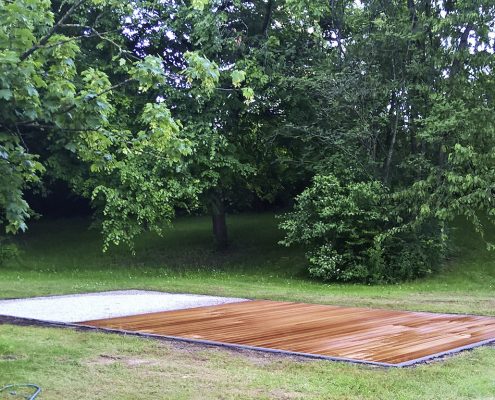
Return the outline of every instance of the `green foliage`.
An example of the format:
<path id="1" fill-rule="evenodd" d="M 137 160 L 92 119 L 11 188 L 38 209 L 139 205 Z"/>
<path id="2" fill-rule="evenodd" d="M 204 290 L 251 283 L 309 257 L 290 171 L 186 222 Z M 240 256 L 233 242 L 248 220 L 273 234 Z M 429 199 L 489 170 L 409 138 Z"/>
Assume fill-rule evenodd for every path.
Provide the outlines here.
<path id="1" fill-rule="evenodd" d="M 333 281 L 358 281 L 371 282 L 392 281 L 416 278 L 430 273 L 441 264 L 443 252 L 443 237 L 438 226 L 422 226 L 413 230 L 394 223 L 397 204 L 393 204 L 391 196 L 381 182 L 375 181 L 356 182 L 348 180 L 341 181 L 334 175 L 316 175 L 312 184 L 297 197 L 294 211 L 285 215 L 280 225 L 286 234 L 281 244 L 288 246 L 298 243 L 304 246 L 309 264 L 309 272 L 313 277 Z"/>
<path id="2" fill-rule="evenodd" d="M 143 60 L 135 62 L 129 72 L 132 77 L 138 81 L 139 85 L 139 89 L 141 92 L 145 92 L 153 88 L 158 88 L 162 85 L 166 84 L 166 80 L 162 65 L 163 61 L 160 57 L 147 55 Z"/>
<path id="3" fill-rule="evenodd" d="M 211 94 L 215 88 L 219 80 L 220 75 L 217 64 L 213 62 L 195 52 L 185 52 L 184 57 L 188 64 L 188 66 L 184 71 L 188 81 L 191 85 L 196 79 L 200 81 L 201 86 L 207 94 Z"/>
<path id="4" fill-rule="evenodd" d="M 33 3 L 17 0 L 5 4 L 0 13 L 0 100 L 2 121 L 0 131 L 6 140 L 2 154 L 9 152 L 9 163 L 0 159 L 6 190 L 0 197 L 0 209 L 5 210 L 3 219 L 10 233 L 25 228 L 30 212 L 23 193 L 40 180 L 40 173 L 46 168 L 47 176 L 66 180 L 74 191 L 91 199 L 106 237 L 105 248 L 111 243 L 131 243 L 135 236 L 148 229 L 160 232 L 160 226 L 171 219 L 177 206 L 188 209 L 209 205 L 212 192 L 222 193 L 220 202 L 233 200 L 239 190 L 264 194 L 264 190 L 274 192 L 266 184 L 249 182 L 261 165 L 267 170 L 262 154 L 267 150 L 257 139 L 262 131 L 254 132 L 259 123 L 246 113 L 253 105 L 257 88 L 269 82 L 262 64 L 273 58 L 263 49 L 266 39 L 253 32 L 254 46 L 240 51 L 238 39 L 225 32 L 225 26 L 242 18 L 257 19 L 246 5 L 236 2 L 227 14 L 216 5 L 206 14 L 209 1 L 195 1 L 190 4 L 173 5 L 142 1 L 126 5 L 113 0 L 56 4 L 46 1 Z M 173 57 L 164 52 L 158 19 L 175 35 Z M 135 17 L 139 13 L 153 15 L 149 29 L 140 30 L 143 18 Z M 13 145 L 17 155 L 26 154 L 26 163 L 14 154 Z M 272 37 L 269 43 L 279 43 Z"/>
<path id="5" fill-rule="evenodd" d="M 119 20 L 132 10 L 113 1 L 89 3 L 77 2 L 58 6 L 47 1 L 28 2 L 17 0 L 13 2 L 0 2 L 0 219 L 9 234 L 26 229 L 31 210 L 24 198 L 24 191 L 41 182 L 39 177 L 46 169 L 47 175 L 68 181 L 73 190 L 92 199 L 101 219 L 106 237 L 105 248 L 111 243 L 130 242 L 139 233 L 146 229 L 157 230 L 174 215 L 174 207 L 186 197 L 195 197 L 195 189 L 182 171 L 185 157 L 191 153 L 189 141 L 180 135 L 181 124 L 173 118 L 169 108 L 157 97 L 157 92 L 168 87 L 161 56 L 145 55 L 140 58 L 123 49 L 125 41 Z M 89 9 L 100 14 L 94 22 Z M 98 30 L 106 28 L 110 33 L 103 34 Z M 118 55 L 109 57 L 116 50 Z"/>
<path id="6" fill-rule="evenodd" d="M 11 140 L 8 136 L 0 134 L 0 205 L 3 205 L 4 213 L 0 213 L 0 224 L 5 225 L 5 229 L 7 233 L 14 233 L 20 230 L 25 231 L 27 227 L 25 220 L 29 217 L 30 213 L 29 206 L 23 197 L 23 191 L 28 185 L 39 181 L 39 177 L 45 168 L 37 161 L 37 157 L 26 153 L 24 149 L 20 144 L 18 140 Z"/>
<path id="7" fill-rule="evenodd" d="M 373 245 L 375 237 L 379 235 L 386 221 L 385 190 L 379 182 L 371 182 L 345 183 L 341 182 L 333 175 L 315 177 L 311 186 L 297 197 L 294 211 L 286 215 L 280 226 L 286 232 L 286 236 L 282 243 L 287 246 L 296 243 L 302 243 L 308 250 L 307 257 L 310 264 L 309 271 L 313 276 L 327 280 L 365 280 L 370 276 L 368 254 Z"/>
<path id="8" fill-rule="evenodd" d="M 241 83 L 246 80 L 246 75 L 245 71 L 239 70 L 233 70 L 231 74 L 233 86 L 237 88 L 240 87 Z"/>
<path id="9" fill-rule="evenodd" d="M 393 280 L 425 275 L 442 259 L 448 234 L 442 227 L 460 214 L 468 218 L 483 237 L 486 226 L 478 216 L 488 214 L 488 223 L 494 222 L 495 70 L 493 31 L 495 8 L 490 0 L 446 2 L 421 1 L 381 2 L 362 0 L 259 2 L 196 0 L 188 2 L 141 0 L 126 3 L 113 0 L 54 2 L 46 1 L 0 0 L 0 220 L 10 233 L 25 229 L 31 212 L 23 194 L 48 176 L 66 180 L 74 191 L 91 199 L 109 243 L 130 242 L 145 229 L 160 231 L 161 224 L 169 222 L 176 209 L 241 209 L 257 198 L 287 204 L 294 195 L 302 191 L 300 214 L 288 230 L 320 235 L 307 241 L 288 235 L 287 243 L 303 243 L 307 248 L 313 275 L 331 279 Z M 305 221 L 303 214 L 319 192 L 331 205 L 313 204 L 312 219 Z M 314 184 L 304 191 L 315 175 Z"/>
<path id="10" fill-rule="evenodd" d="M 249 87 L 245 87 L 243 88 L 242 89 L 242 94 L 246 100 L 247 105 L 248 104 L 254 100 L 254 98 L 255 94 L 253 89 Z"/>
<path id="11" fill-rule="evenodd" d="M 334 273 L 339 266 L 353 271 L 354 277 L 375 280 L 408 279 L 438 270 L 445 253 L 449 234 L 443 226 L 461 214 L 472 222 L 477 232 L 483 237 L 488 225 L 494 223 L 493 176 L 495 161 L 494 44 L 487 36 L 495 19 L 495 9 L 490 1 L 442 3 L 414 1 L 382 3 L 364 0 L 359 7 L 353 2 L 334 2 L 330 9 L 318 3 L 288 2 L 295 15 L 312 15 L 319 23 L 321 31 L 314 30 L 332 47 L 315 52 L 311 65 L 300 64 L 284 82 L 288 93 L 285 98 L 289 123 L 279 130 L 279 143 L 287 148 L 287 152 L 309 176 L 333 174 L 342 182 L 380 182 L 388 189 L 380 204 L 382 217 L 371 224 L 377 234 L 372 242 L 362 230 L 360 222 L 348 218 L 343 207 L 333 215 L 334 221 L 342 221 L 352 234 L 341 233 L 334 228 L 323 234 L 318 243 L 305 243 L 288 233 L 288 242 L 301 243 L 307 248 L 313 274 L 338 280 Z M 364 236 L 367 251 L 339 250 L 334 242 L 340 233 L 346 244 Z M 318 224 L 329 225 L 324 215 L 314 211 L 315 219 L 308 225 L 294 217 L 292 223 L 318 233 Z M 321 191 L 321 195 L 341 204 L 341 197 Z M 295 212 L 300 214 L 302 206 L 298 202 Z M 479 215 L 489 215 L 482 223 Z M 486 238 L 488 248 L 494 247 Z M 350 192 L 342 196 L 352 198 Z M 307 200 L 302 208 L 308 209 Z M 302 193 L 310 194 L 309 188 Z"/>
<path id="12" fill-rule="evenodd" d="M 444 264 L 448 249 L 448 237 L 443 223 L 434 219 L 430 219 L 412 227 L 405 225 L 390 228 L 379 236 L 374 245 L 369 251 L 372 281 L 393 282 L 416 279 L 439 271 Z M 401 206 L 396 204 L 395 210 Z"/>
<path id="13" fill-rule="evenodd" d="M 201 11 L 208 5 L 209 1 L 210 0 L 192 0 L 192 7 L 197 10 Z"/>

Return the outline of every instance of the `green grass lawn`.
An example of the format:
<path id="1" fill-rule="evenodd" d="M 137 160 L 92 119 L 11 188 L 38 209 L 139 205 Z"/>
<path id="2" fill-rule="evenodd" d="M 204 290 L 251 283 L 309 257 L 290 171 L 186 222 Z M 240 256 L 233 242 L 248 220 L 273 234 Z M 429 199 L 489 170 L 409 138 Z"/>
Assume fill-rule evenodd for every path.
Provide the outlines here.
<path id="1" fill-rule="evenodd" d="M 286 249 L 276 244 L 280 237 L 273 214 L 232 216 L 229 221 L 233 247 L 221 254 L 213 249 L 209 217 L 180 218 L 173 229 L 168 230 L 164 238 L 146 234 L 138 241 L 135 256 L 124 248 L 113 249 L 106 254 L 101 254 L 101 239 L 97 231 L 87 229 L 89 221 L 79 219 L 35 222 L 27 233 L 18 237 L 21 256 L 0 268 L 0 298 L 135 288 L 345 305 L 495 315 L 495 259 L 469 227 L 459 223 L 454 233 L 455 252 L 441 273 L 418 281 L 386 286 L 324 284 L 310 280 L 305 273 L 304 258 L 299 249 Z M 384 369 L 321 361 L 304 361 L 254 353 L 245 353 L 160 342 L 130 337 L 54 329 L 0 325 L 0 384 L 29 381 L 41 384 L 45 391 L 44 399 L 129 399 L 144 398 L 181 399 L 285 399 L 495 399 L 495 347 L 487 347 L 464 353 L 444 361 L 406 369 Z"/>

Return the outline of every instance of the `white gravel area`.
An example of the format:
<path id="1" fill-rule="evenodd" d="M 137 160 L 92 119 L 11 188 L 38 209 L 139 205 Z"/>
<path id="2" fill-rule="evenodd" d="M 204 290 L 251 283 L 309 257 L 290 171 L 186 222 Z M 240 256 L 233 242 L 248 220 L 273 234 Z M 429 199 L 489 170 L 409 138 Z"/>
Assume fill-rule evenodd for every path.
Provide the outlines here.
<path id="1" fill-rule="evenodd" d="M 123 291 L 114 291 L 57 296 L 20 299 L 0 300 L 0 315 L 19 317 L 45 321 L 70 323 L 115 317 L 141 314 L 153 312 L 175 310 L 222 304 L 245 301 L 248 299 L 220 297 L 190 294 L 177 294 L 154 291 L 134 290 L 127 290 Z"/>

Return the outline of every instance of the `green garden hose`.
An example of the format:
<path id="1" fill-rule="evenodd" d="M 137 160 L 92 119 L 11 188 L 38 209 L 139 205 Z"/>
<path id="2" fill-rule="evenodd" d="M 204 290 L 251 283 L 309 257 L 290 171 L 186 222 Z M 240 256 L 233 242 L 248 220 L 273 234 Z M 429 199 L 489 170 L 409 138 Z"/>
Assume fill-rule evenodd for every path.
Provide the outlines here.
<path id="1" fill-rule="evenodd" d="M 0 388 L 0 393 L 7 391 L 9 395 L 14 396 L 23 396 L 22 398 L 26 400 L 34 400 L 41 392 L 41 388 L 38 386 L 34 384 L 10 384 Z M 26 395 L 22 395 L 17 392 L 17 390 L 22 388 L 26 388 L 33 389 L 34 393 Z"/>

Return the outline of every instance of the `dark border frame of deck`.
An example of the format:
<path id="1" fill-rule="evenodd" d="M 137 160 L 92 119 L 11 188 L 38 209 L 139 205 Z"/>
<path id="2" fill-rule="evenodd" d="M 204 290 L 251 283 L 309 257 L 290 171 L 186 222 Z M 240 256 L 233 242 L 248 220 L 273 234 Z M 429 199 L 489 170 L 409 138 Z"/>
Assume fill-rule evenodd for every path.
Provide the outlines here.
<path id="1" fill-rule="evenodd" d="M 183 343 L 189 343 L 205 346 L 238 350 L 243 350 L 275 354 L 285 356 L 300 357 L 309 359 L 324 360 L 388 368 L 398 367 L 400 368 L 413 366 L 453 355 L 480 347 L 495 344 L 495 338 L 485 340 L 468 345 L 455 348 L 442 352 L 436 353 L 423 357 L 399 363 L 389 363 L 361 360 L 349 358 L 328 356 L 315 354 L 290 351 L 245 345 L 197 339 L 132 331 L 108 328 L 104 328 L 81 324 L 41 320 L 3 315 L 0 315 L 0 324 L 8 324 L 24 326 L 37 326 L 57 328 L 67 328 L 79 331 L 89 331 L 140 337 Z"/>

